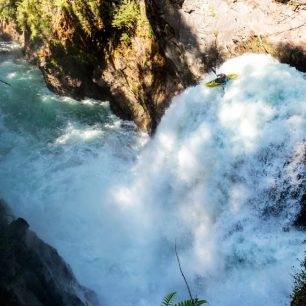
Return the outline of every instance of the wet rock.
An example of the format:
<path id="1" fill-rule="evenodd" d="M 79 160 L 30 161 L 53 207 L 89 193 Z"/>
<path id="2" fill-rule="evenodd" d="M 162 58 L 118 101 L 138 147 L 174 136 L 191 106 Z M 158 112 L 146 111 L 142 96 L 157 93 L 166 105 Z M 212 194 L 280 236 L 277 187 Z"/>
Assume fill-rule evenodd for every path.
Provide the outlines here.
<path id="1" fill-rule="evenodd" d="M 9 224 L 8 229 L 8 236 L 16 239 L 24 239 L 25 236 L 29 227 L 29 224 L 22 218 L 17 218 L 19 219 L 15 220 Z"/>
<path id="2" fill-rule="evenodd" d="M 294 225 L 299 228 L 305 230 L 306 228 L 306 194 L 304 194 L 300 202 L 300 210 L 294 222 Z"/>
<path id="3" fill-rule="evenodd" d="M 0 297 L 1 305 L 16 306 L 83 306 L 98 305 L 97 299 L 94 292 L 80 285 L 79 285 L 70 268 L 59 255 L 56 250 L 37 237 L 36 234 L 29 230 L 29 225 L 24 219 L 20 218 L 12 221 L 12 217 L 6 204 L 1 199 L 0 204 Z"/>

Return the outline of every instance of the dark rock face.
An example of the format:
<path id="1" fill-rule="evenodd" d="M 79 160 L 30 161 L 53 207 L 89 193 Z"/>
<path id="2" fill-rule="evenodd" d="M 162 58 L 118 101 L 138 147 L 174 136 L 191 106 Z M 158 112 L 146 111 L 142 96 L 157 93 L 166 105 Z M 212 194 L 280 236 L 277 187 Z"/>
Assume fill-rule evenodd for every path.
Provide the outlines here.
<path id="1" fill-rule="evenodd" d="M 21 218 L 14 220 L 8 211 L 6 204 L 0 200 L 0 297 L 1 305 L 10 306 L 73 306 L 98 305 L 97 299 L 94 292 L 78 284 L 70 268 L 58 254 L 56 250 L 42 241 L 30 230 L 27 222 Z"/>
<path id="2" fill-rule="evenodd" d="M 305 306 L 306 304 L 306 256 L 302 262 L 301 261 L 300 267 L 301 265 L 301 270 L 295 275 L 294 276 L 294 286 L 293 291 L 291 297 L 291 301 L 290 305 L 293 306 Z"/>
<path id="3" fill-rule="evenodd" d="M 300 210 L 294 222 L 294 225 L 299 228 L 305 230 L 306 228 L 306 195 L 305 193 L 302 197 L 300 204 Z"/>

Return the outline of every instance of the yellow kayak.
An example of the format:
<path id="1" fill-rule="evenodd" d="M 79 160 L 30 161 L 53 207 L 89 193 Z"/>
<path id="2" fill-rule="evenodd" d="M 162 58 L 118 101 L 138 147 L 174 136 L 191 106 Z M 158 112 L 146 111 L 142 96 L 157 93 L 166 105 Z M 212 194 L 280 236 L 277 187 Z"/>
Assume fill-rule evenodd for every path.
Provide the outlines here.
<path id="1" fill-rule="evenodd" d="M 239 75 L 240 74 L 238 74 L 232 73 L 234 74 L 230 74 L 226 75 L 227 79 L 225 82 L 221 82 L 217 80 L 219 79 L 217 78 L 211 81 L 205 83 L 204 85 L 207 87 L 213 87 L 222 86 L 226 84 L 227 82 L 227 81 L 236 79 Z"/>

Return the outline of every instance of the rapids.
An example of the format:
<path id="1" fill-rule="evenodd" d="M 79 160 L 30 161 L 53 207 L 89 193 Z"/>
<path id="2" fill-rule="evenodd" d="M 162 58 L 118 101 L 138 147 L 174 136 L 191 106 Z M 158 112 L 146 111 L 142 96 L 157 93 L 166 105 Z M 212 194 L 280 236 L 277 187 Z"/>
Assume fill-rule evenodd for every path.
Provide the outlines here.
<path id="1" fill-rule="evenodd" d="M 96 291 L 103 306 L 157 306 L 165 294 L 177 290 L 180 298 L 189 298 L 178 268 L 173 247 L 176 240 L 182 265 L 194 295 L 208 300 L 211 306 L 279 306 L 288 304 L 292 287 L 294 269 L 304 252 L 304 233 L 293 228 L 291 224 L 299 209 L 299 201 L 305 190 L 305 181 L 306 81 L 302 74 L 291 67 L 279 63 L 270 56 L 248 54 L 228 61 L 219 69 L 225 73 L 238 72 L 239 78 L 227 84 L 226 88 L 209 89 L 200 84 L 187 90 L 174 99 L 152 139 L 138 132 L 133 124 L 119 119 L 110 112 L 107 102 L 88 100 L 78 102 L 70 98 L 56 96 L 45 87 L 41 74 L 36 68 L 15 57 L 0 55 L 0 79 L 10 82 L 11 86 L 0 85 L 0 196 L 8 202 L 16 215 L 24 217 L 41 238 L 53 245 L 71 266 L 80 283 Z M 205 81 L 214 77 L 210 74 Z"/>

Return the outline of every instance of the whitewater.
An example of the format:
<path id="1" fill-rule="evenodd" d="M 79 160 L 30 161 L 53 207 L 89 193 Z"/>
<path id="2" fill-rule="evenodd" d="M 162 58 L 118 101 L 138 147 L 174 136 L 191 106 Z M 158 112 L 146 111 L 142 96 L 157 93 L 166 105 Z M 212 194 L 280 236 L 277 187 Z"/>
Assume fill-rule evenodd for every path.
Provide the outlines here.
<path id="1" fill-rule="evenodd" d="M 177 290 L 179 299 L 188 298 L 188 293 L 178 268 L 174 248 L 176 242 L 183 269 L 194 296 L 208 300 L 210 306 L 277 306 L 289 304 L 293 283 L 293 277 L 305 250 L 305 234 L 291 226 L 299 209 L 299 202 L 305 190 L 306 81 L 304 75 L 288 65 L 280 64 L 270 56 L 249 54 L 227 61 L 219 70 L 225 73 L 239 73 L 239 77 L 222 88 L 209 89 L 202 84 L 214 77 L 210 74 L 199 85 L 187 89 L 174 99 L 152 139 L 138 131 L 133 123 L 122 121 L 110 112 L 108 103 L 87 99 L 80 102 L 53 94 L 46 87 L 39 71 L 18 57 L 8 56 L 0 54 L 0 79 L 8 81 L 11 86 L 0 85 L 0 197 L 6 200 L 12 208 L 15 215 L 24 217 L 41 238 L 55 247 L 63 258 L 69 263 L 81 284 L 95 290 L 103 306 L 157 306 L 165 294 Z"/>

